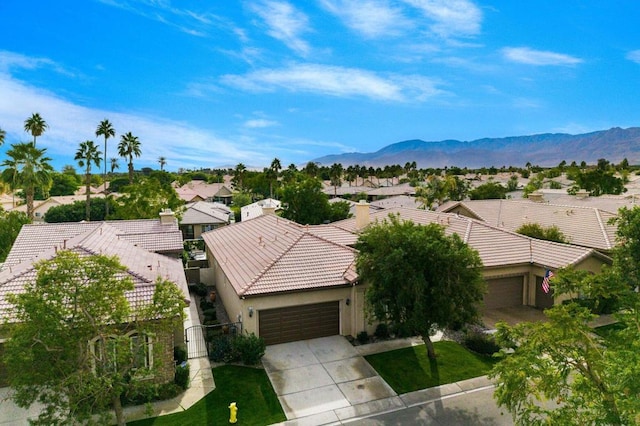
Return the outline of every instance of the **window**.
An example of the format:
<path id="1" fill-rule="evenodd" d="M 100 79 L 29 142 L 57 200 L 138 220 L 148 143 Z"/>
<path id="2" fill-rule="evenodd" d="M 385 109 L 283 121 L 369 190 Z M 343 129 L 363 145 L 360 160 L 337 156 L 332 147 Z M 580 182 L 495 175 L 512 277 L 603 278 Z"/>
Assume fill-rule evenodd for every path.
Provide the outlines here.
<path id="1" fill-rule="evenodd" d="M 215 226 L 211 224 L 206 224 L 208 225 L 202 225 L 202 233 L 215 229 Z"/>
<path id="2" fill-rule="evenodd" d="M 140 333 L 133 331 L 124 336 L 99 336 L 93 339 L 89 343 L 89 348 L 92 358 L 92 367 L 95 373 L 97 368 L 102 368 L 106 371 L 115 372 L 119 365 L 130 364 L 131 370 L 146 369 L 153 367 L 153 348 L 152 337 L 146 334 Z"/>

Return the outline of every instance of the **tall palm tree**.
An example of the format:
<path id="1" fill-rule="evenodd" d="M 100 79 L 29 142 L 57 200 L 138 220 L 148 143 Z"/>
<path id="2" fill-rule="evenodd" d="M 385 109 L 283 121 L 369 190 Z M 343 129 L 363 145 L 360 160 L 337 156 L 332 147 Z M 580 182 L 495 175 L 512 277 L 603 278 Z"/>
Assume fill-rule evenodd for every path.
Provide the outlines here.
<path id="1" fill-rule="evenodd" d="M 99 136 L 104 136 L 104 166 L 103 177 L 105 198 L 109 198 L 107 196 L 107 140 L 111 137 L 115 137 L 115 130 L 113 126 L 108 119 L 103 119 L 99 124 L 97 128 L 95 133 L 97 138 Z M 109 203 L 105 201 L 105 219 L 109 213 Z"/>
<path id="2" fill-rule="evenodd" d="M 6 134 L 6 132 L 2 129 L 0 127 L 0 146 L 2 146 L 4 142 Z"/>
<path id="3" fill-rule="evenodd" d="M 91 164 L 94 163 L 98 167 L 100 166 L 101 158 L 101 153 L 93 141 L 88 140 L 81 143 L 75 155 L 74 159 L 77 160 L 80 167 L 85 167 L 86 198 L 85 206 L 86 220 L 90 222 L 90 196 L 91 174 Z"/>
<path id="4" fill-rule="evenodd" d="M 32 142 L 13 144 L 11 148 L 6 152 L 8 158 L 0 165 L 5 168 L 2 174 L 2 179 L 14 188 L 23 188 L 27 203 L 27 216 L 31 221 L 34 217 L 34 196 L 36 187 L 40 186 L 45 188 L 49 186 L 51 182 L 51 175 L 53 169 L 50 163 L 51 158 L 44 156 L 47 149 L 37 149 Z"/>
<path id="5" fill-rule="evenodd" d="M 242 191 L 243 187 L 243 180 L 246 173 L 246 166 L 242 163 L 238 163 L 240 164 L 237 164 L 233 171 L 233 183 L 234 185 L 238 190 Z"/>
<path id="6" fill-rule="evenodd" d="M 270 191 L 270 198 L 273 198 L 273 182 L 276 181 L 276 183 L 281 169 L 283 168 L 280 161 L 276 156 L 273 160 L 268 171 L 267 176 L 269 181 Z"/>
<path id="7" fill-rule="evenodd" d="M 133 165 L 133 156 L 139 157 L 141 155 L 140 142 L 137 137 L 130 132 L 129 132 L 121 136 L 121 140 L 118 146 L 118 154 L 122 157 L 128 160 L 128 166 L 129 184 L 133 183 L 134 168 Z"/>
<path id="8" fill-rule="evenodd" d="M 160 170 L 163 171 L 165 166 L 167 162 L 166 163 L 166 158 L 164 156 L 160 156 L 158 159 L 158 161 L 160 165 Z"/>
<path id="9" fill-rule="evenodd" d="M 24 130 L 30 133 L 33 137 L 33 145 L 36 146 L 36 138 L 42 135 L 48 127 L 48 125 L 44 119 L 37 113 L 33 113 L 32 116 L 25 120 L 24 125 Z"/>

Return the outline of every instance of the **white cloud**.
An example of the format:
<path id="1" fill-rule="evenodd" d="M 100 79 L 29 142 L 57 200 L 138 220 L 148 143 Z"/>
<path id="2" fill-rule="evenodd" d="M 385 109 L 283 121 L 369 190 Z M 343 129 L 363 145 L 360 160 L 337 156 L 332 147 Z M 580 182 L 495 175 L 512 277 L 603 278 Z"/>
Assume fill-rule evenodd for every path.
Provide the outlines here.
<path id="1" fill-rule="evenodd" d="M 640 64 L 640 50 L 635 50 L 627 53 L 626 57 L 627 59 L 637 63 Z"/>
<path id="2" fill-rule="evenodd" d="M 115 146 L 121 134 L 130 131 L 139 138 L 142 144 L 142 157 L 136 161 L 136 167 L 157 167 L 157 158 L 162 155 L 168 159 L 169 168 L 180 167 L 189 168 L 212 167 L 222 164 L 234 164 L 241 162 L 256 164 L 268 164 L 271 153 L 262 151 L 262 147 L 254 149 L 252 145 L 240 145 L 234 141 L 219 136 L 208 130 L 198 128 L 189 124 L 141 114 L 95 109 L 77 105 L 50 92 L 33 87 L 0 72 L 0 127 L 7 131 L 5 145 L 21 141 L 27 141 L 31 138 L 23 129 L 24 120 L 34 112 L 38 112 L 50 126 L 38 140 L 38 145 L 48 149 L 48 154 L 55 159 L 60 158 L 63 164 L 75 164 L 73 157 L 80 141 L 91 139 L 99 141 L 95 136 L 95 128 L 100 121 L 107 118 L 112 122 L 118 133 L 115 140 L 109 140 L 108 157 L 117 157 Z"/>
<path id="3" fill-rule="evenodd" d="M 404 0 L 404 2 L 420 10 L 426 17 L 434 22 L 429 29 L 436 34 L 445 38 L 459 36 L 473 36 L 479 34 L 481 29 L 482 15 L 481 9 L 471 1 L 467 0 Z"/>
<path id="4" fill-rule="evenodd" d="M 276 126 L 278 125 L 278 122 L 272 120 L 262 119 L 250 119 L 252 120 L 248 120 L 244 123 L 244 127 L 249 128 L 264 128 Z"/>
<path id="5" fill-rule="evenodd" d="M 401 29 L 406 29 L 412 25 L 403 15 L 399 8 L 391 6 L 387 0 L 363 0 L 355 2 L 351 0 L 320 0 L 321 5 L 330 12 L 337 16 L 350 28 L 369 38 L 398 35 Z"/>
<path id="6" fill-rule="evenodd" d="M 583 60 L 579 58 L 565 54 L 548 51 L 535 50 L 527 47 L 509 47 L 501 49 L 505 58 L 510 61 L 524 64 L 540 66 L 552 65 L 557 66 L 569 66 L 576 65 L 583 62 Z"/>
<path id="7" fill-rule="evenodd" d="M 427 97 L 441 93 L 436 87 L 436 83 L 428 78 L 420 76 L 393 76 L 384 77 L 368 71 L 359 69 L 311 64 L 296 64 L 282 69 L 262 69 L 243 75 L 226 75 L 222 77 L 222 83 L 252 92 L 266 92 L 281 89 L 297 92 L 302 92 L 339 97 L 366 97 L 371 99 L 389 101 L 403 101 L 413 99 L 422 100 Z"/>
<path id="8" fill-rule="evenodd" d="M 259 4 L 252 5 L 251 9 L 261 17 L 268 27 L 268 34 L 272 37 L 282 42 L 291 49 L 303 56 L 307 55 L 310 50 L 309 44 L 301 38 L 301 34 L 309 30 L 308 18 L 305 14 L 296 9 L 289 2 L 267 0 Z"/>

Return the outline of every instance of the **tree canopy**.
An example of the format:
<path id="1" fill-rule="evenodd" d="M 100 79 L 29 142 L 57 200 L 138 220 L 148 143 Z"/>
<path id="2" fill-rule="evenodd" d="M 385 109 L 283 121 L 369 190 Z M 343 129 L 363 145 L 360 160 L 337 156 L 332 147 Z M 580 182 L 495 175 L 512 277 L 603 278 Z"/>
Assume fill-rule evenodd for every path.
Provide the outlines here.
<path id="1" fill-rule="evenodd" d="M 505 199 L 506 197 L 507 188 L 499 183 L 493 182 L 488 182 L 481 185 L 470 191 L 469 194 L 471 200 L 499 199 Z"/>
<path id="2" fill-rule="evenodd" d="M 421 335 L 425 342 L 430 357 L 436 357 L 429 335 L 437 328 L 454 327 L 477 321 L 481 302 L 487 287 L 482 277 L 482 264 L 477 252 L 464 243 L 457 234 L 446 235 L 442 226 L 437 224 L 418 225 L 391 215 L 388 220 L 370 225 L 360 234 L 356 247 L 359 251 L 356 263 L 360 280 L 368 285 L 366 299 L 371 315 L 379 321 L 390 322 L 410 333 Z"/>
<path id="3" fill-rule="evenodd" d="M 315 225 L 330 220 L 330 208 L 327 195 L 322 192 L 322 183 L 317 178 L 308 176 L 298 173 L 295 179 L 284 186 L 281 191 L 281 201 L 287 206 L 283 212 L 284 217 L 301 224 L 306 224 Z"/>
<path id="4" fill-rule="evenodd" d="M 5 212 L 0 206 L 0 263 L 5 260 L 11 248 L 21 229 L 24 224 L 30 223 L 30 221 L 25 213 L 15 211 Z"/>
<path id="5" fill-rule="evenodd" d="M 124 424 L 124 417 L 120 403 L 120 397 L 127 387 L 143 384 L 162 364 L 161 354 L 167 344 L 174 345 L 172 340 L 155 339 L 152 351 L 157 355 L 152 365 L 143 365 L 138 361 L 149 347 L 131 339 L 132 333 L 137 336 L 170 334 L 181 321 L 185 304 L 180 290 L 172 283 L 160 280 L 156 283 L 153 303 L 136 308 L 130 305 L 125 293 L 133 289 L 134 284 L 116 258 L 98 255 L 82 256 L 70 251 L 60 251 L 55 258 L 36 264 L 37 278 L 25 285 L 25 292 L 8 296 L 14 306 L 17 322 L 9 325 L 9 339 L 6 343 L 5 360 L 9 373 L 9 383 L 15 392 L 14 401 L 21 407 L 28 407 L 36 401 L 46 406 L 35 423 L 43 425 L 81 423 L 110 406 L 115 410 L 118 424 Z"/>
<path id="6" fill-rule="evenodd" d="M 586 271 L 560 270 L 550 282 L 555 294 L 574 294 L 580 297 L 545 310 L 549 322 L 523 323 L 511 327 L 503 323 L 498 325 L 497 341 L 511 351 L 494 368 L 491 375 L 497 382 L 495 394 L 498 403 L 509 410 L 518 424 L 554 424 L 573 425 L 596 424 L 640 424 L 640 295 L 637 291 L 637 274 L 640 256 L 637 245 L 640 240 L 640 208 L 636 207 L 632 210 L 622 209 L 618 218 L 618 232 L 619 245 L 613 250 L 613 265 L 595 276 Z M 597 317 L 592 309 L 598 306 L 585 306 L 585 299 L 616 306 L 619 310 L 612 316 L 618 323 L 607 331 L 594 331 L 589 323 Z"/>
<path id="7" fill-rule="evenodd" d="M 180 211 L 184 203 L 178 196 L 175 190 L 170 183 L 163 183 L 155 177 L 150 177 L 146 178 L 139 178 L 135 184 L 126 186 L 121 189 L 122 196 L 117 199 L 117 205 L 114 215 L 114 219 L 132 219 L 157 218 L 161 211 L 168 208 L 176 212 Z"/>
<path id="8" fill-rule="evenodd" d="M 558 227 L 554 225 L 549 227 L 544 227 L 539 224 L 535 223 L 525 223 L 518 228 L 515 232 L 524 235 L 534 238 L 550 241 L 565 243 L 569 242 L 565 235 L 562 233 Z"/>

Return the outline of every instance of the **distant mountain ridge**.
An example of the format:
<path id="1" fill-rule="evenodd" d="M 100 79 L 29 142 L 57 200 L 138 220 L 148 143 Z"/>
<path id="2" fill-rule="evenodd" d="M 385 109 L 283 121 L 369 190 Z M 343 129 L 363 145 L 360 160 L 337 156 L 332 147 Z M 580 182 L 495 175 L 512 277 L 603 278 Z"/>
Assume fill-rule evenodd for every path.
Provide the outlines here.
<path id="1" fill-rule="evenodd" d="M 604 158 L 613 163 L 619 162 L 626 157 L 630 164 L 640 164 L 640 126 L 624 129 L 617 127 L 606 130 L 576 135 L 557 133 L 551 133 L 500 138 L 486 138 L 470 141 L 447 140 L 430 142 L 417 139 L 398 142 L 387 146 L 373 153 L 349 153 L 323 156 L 312 161 L 325 165 L 340 163 L 344 166 L 355 165 L 379 167 L 416 161 L 419 168 L 453 166 L 475 168 L 486 167 L 523 166 L 527 163 L 548 167 L 557 165 L 564 160 L 568 163 L 585 161 L 594 164 L 599 158 Z"/>

